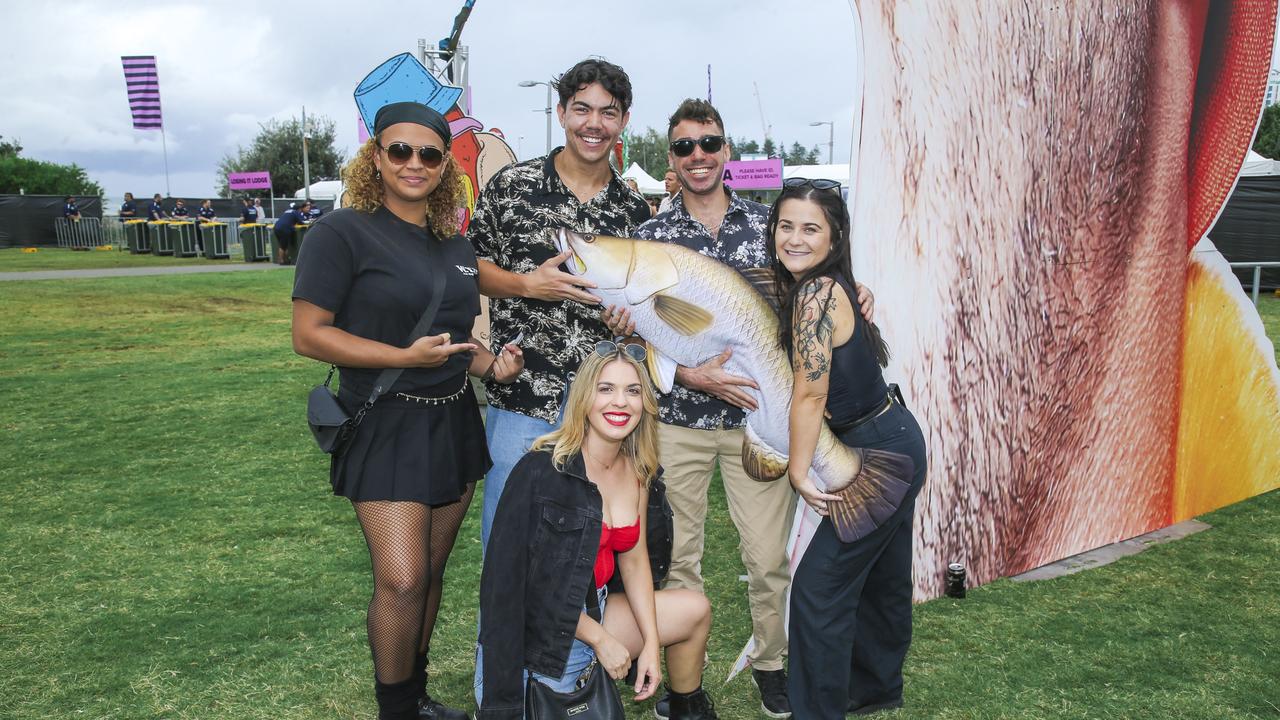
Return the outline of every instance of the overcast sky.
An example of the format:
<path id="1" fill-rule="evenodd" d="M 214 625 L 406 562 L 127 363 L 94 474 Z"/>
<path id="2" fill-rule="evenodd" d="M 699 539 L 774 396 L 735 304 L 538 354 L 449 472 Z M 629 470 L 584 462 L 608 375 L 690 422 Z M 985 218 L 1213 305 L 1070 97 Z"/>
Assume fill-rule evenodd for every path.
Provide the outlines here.
<path id="1" fill-rule="evenodd" d="M 3 3 L 4 44 L 0 44 L 0 136 L 20 139 L 26 157 L 81 164 L 115 202 L 126 190 L 142 197 L 165 190 L 160 132 L 132 130 L 120 56 L 154 54 L 158 61 L 172 195 L 213 195 L 217 160 L 254 139 L 260 122 L 299 115 L 302 107 L 335 120 L 348 157 L 357 145 L 354 87 L 372 68 L 398 52 L 416 52 L 419 37 L 434 43 L 448 34 L 462 0 L 277 3 L 170 2 L 150 7 L 109 2 Z M 806 0 L 803 13 L 777 0 L 530 2 L 478 0 L 461 39 L 470 49 L 474 116 L 487 127 L 499 127 L 523 159 L 545 152 L 545 88 L 518 88 L 519 80 L 547 80 L 588 55 L 602 55 L 629 71 L 635 92 L 630 127 L 665 129 L 666 118 L 682 98 L 707 95 L 707 65 L 712 64 L 712 92 L 731 135 L 762 139 L 763 131 L 752 83 L 756 81 L 774 140 L 820 147 L 825 162 L 828 128 L 808 126 L 812 121 L 835 121 L 835 161 L 848 161 L 854 99 L 847 73 L 854 63 L 853 22 L 848 0 Z M 557 145 L 564 136 L 557 123 L 552 131 Z"/>

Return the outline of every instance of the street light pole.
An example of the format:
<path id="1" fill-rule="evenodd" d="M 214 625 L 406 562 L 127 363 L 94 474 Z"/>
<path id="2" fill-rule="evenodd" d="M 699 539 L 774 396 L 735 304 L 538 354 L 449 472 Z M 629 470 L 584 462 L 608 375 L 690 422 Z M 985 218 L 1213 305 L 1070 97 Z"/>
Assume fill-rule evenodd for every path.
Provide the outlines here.
<path id="1" fill-rule="evenodd" d="M 547 90 L 547 96 L 545 109 L 546 119 L 546 153 L 550 154 L 552 147 L 552 127 L 553 87 L 550 82 L 538 81 L 529 81 L 527 80 L 518 82 L 519 87 L 534 87 L 540 85 L 546 86 Z"/>
<path id="2" fill-rule="evenodd" d="M 829 149 L 828 158 L 828 164 L 833 164 L 833 151 L 834 129 L 834 125 L 833 121 L 816 121 L 810 123 L 810 126 L 816 126 L 827 125 L 829 128 L 829 140 L 828 145 Z"/>

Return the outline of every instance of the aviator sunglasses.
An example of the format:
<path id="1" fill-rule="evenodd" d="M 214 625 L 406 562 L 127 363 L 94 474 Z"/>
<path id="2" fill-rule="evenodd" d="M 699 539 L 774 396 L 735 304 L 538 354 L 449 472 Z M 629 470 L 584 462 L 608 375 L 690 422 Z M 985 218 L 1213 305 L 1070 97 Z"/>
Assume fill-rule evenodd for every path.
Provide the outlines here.
<path id="1" fill-rule="evenodd" d="M 724 147 L 725 139 L 724 135 L 707 135 L 695 140 L 686 138 L 672 141 L 670 147 L 671 152 L 678 157 L 687 157 L 693 153 L 695 145 L 701 148 L 704 153 L 710 154 L 718 152 Z"/>
<path id="2" fill-rule="evenodd" d="M 638 363 L 644 363 L 647 357 L 647 351 L 645 346 L 637 344 L 616 343 L 608 340 L 602 340 L 597 343 L 594 348 L 594 352 L 602 358 L 608 358 L 620 352 L 624 352 L 629 357 Z"/>
<path id="3" fill-rule="evenodd" d="M 409 161 L 415 150 L 424 166 L 430 169 L 436 169 L 443 163 L 444 153 L 438 148 L 431 146 L 416 147 L 403 142 L 394 142 L 387 146 L 382 146 L 379 142 L 378 146 L 386 153 L 389 160 L 397 164 L 403 164 Z"/>
<path id="4" fill-rule="evenodd" d="M 796 188 L 808 186 L 812 187 L 817 190 L 837 190 L 842 186 L 839 182 L 827 179 L 819 179 L 801 178 L 797 177 L 785 180 L 783 184 L 784 188 Z"/>

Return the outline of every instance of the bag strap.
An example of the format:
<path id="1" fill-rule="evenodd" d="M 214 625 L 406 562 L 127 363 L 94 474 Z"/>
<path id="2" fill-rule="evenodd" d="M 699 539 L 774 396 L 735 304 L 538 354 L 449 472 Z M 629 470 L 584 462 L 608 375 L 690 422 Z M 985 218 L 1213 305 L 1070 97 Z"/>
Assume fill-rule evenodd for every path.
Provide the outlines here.
<path id="1" fill-rule="evenodd" d="M 594 573 L 588 586 L 587 595 L 585 603 L 586 609 L 589 616 L 598 623 L 602 622 L 602 616 L 599 604 L 599 598 L 598 589 L 594 584 Z"/>
<path id="2" fill-rule="evenodd" d="M 427 239 L 429 252 L 433 256 L 431 265 L 432 295 L 428 306 L 411 332 L 407 342 L 411 344 L 426 334 L 435 318 L 442 301 L 446 280 L 433 243 L 441 242 L 432 236 Z M 385 368 L 378 376 L 369 397 L 352 419 L 352 426 L 358 426 L 367 412 L 373 407 L 377 400 L 389 390 L 404 372 L 405 368 Z M 334 369 L 331 365 L 329 378 L 333 373 Z"/>

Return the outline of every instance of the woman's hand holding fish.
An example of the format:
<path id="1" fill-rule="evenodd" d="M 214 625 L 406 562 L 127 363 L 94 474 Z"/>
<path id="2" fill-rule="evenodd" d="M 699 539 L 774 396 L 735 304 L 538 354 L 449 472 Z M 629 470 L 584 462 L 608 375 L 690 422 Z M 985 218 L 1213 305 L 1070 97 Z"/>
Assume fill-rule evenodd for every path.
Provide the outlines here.
<path id="1" fill-rule="evenodd" d="M 597 285 L 591 281 L 560 270 L 559 266 L 574 256 L 572 250 L 567 250 L 543 263 L 535 270 L 523 276 L 524 291 L 520 294 L 527 298 L 549 301 L 571 300 L 592 305 L 599 304 L 602 300 L 588 292 L 583 288 L 593 288 Z"/>
<path id="2" fill-rule="evenodd" d="M 809 507 L 820 515 L 826 516 L 830 513 L 826 503 L 841 500 L 838 496 L 820 492 L 806 473 L 797 479 L 793 474 L 790 478 L 791 485 Z"/>
<path id="3" fill-rule="evenodd" d="M 694 368 L 679 367 L 676 372 L 676 381 L 688 388 L 702 391 L 740 408 L 754 412 L 758 407 L 756 399 L 743 388 L 759 389 L 757 383 L 749 378 L 730 374 L 722 368 L 732 355 L 732 348 L 727 348 L 722 353 Z"/>
<path id="4" fill-rule="evenodd" d="M 601 319 L 616 337 L 629 337 L 635 334 L 635 323 L 631 316 L 628 308 L 610 305 L 602 311 Z"/>

